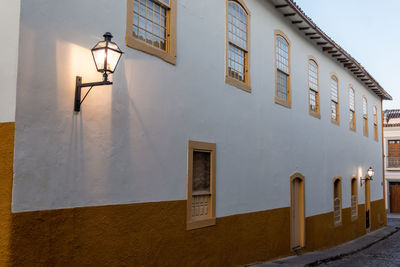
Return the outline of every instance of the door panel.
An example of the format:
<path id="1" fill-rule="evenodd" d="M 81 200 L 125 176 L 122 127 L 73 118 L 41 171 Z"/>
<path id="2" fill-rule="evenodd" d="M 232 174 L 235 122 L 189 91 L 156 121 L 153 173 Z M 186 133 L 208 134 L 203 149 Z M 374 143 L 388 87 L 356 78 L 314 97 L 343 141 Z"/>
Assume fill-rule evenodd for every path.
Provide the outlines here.
<path id="1" fill-rule="evenodd" d="M 400 213 L 400 185 L 396 185 L 390 184 L 389 188 L 390 194 L 390 212 L 395 213 Z"/>
<path id="2" fill-rule="evenodd" d="M 305 220 L 304 195 L 304 181 L 298 178 L 294 178 L 291 183 L 291 244 L 292 248 L 304 247 L 305 228 L 304 225 Z"/>

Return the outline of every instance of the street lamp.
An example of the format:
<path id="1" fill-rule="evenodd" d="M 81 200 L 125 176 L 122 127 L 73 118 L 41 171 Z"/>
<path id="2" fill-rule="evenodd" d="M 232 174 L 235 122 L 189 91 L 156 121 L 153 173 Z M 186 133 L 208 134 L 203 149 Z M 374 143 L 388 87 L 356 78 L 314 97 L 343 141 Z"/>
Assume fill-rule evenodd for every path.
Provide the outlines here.
<path id="1" fill-rule="evenodd" d="M 78 76 L 76 78 L 75 98 L 74 103 L 74 112 L 80 112 L 80 107 L 86 97 L 89 93 L 92 88 L 96 86 L 109 85 L 114 84 L 108 80 L 108 76 L 110 73 L 114 73 L 115 70 L 123 53 L 120 49 L 117 44 L 111 41 L 113 37 L 111 33 L 107 32 L 103 36 L 104 40 L 97 43 L 91 50 L 94 61 L 98 72 L 103 73 L 103 81 L 97 82 L 86 83 L 82 83 L 82 77 Z M 81 91 L 83 87 L 90 87 L 90 88 L 81 101 Z"/>
<path id="2" fill-rule="evenodd" d="M 373 180 L 373 178 L 372 178 L 374 175 L 374 169 L 372 167 L 368 167 L 370 168 L 368 169 L 366 177 L 364 178 L 361 177 L 360 180 L 360 186 L 362 186 L 363 182 L 363 181 L 368 180 Z"/>

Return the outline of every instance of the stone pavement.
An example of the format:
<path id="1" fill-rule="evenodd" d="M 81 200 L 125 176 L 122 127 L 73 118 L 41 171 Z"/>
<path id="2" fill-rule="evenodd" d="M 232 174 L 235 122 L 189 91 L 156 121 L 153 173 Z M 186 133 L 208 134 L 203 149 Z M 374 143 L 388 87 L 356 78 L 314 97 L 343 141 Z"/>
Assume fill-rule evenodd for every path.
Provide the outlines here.
<path id="1" fill-rule="evenodd" d="M 400 232 L 397 231 L 400 229 L 400 218 L 396 218 L 388 217 L 388 226 L 365 235 L 359 238 L 339 246 L 328 249 L 285 258 L 252 266 L 255 267 L 300 266 L 352 266 L 400 266 Z M 366 255 L 370 257 L 362 257 Z"/>

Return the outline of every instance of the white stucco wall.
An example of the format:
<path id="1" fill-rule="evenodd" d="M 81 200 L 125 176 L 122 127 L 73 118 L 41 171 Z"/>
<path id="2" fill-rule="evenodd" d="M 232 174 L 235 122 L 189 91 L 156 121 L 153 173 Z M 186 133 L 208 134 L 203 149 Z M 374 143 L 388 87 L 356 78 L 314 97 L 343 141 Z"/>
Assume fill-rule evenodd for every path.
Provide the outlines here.
<path id="1" fill-rule="evenodd" d="M 173 66 L 159 59 L 124 46 L 126 1 L 87 0 L 83 1 L 41 0 L 41 5 L 23 0 L 21 30 L 20 71 L 17 101 L 15 172 L 12 207 L 14 212 L 84 206 L 186 199 L 187 173 L 187 143 L 189 139 L 217 143 L 216 213 L 218 217 L 234 214 L 290 206 L 289 176 L 296 171 L 306 176 L 306 216 L 332 211 L 332 180 L 335 175 L 342 175 L 343 208 L 350 206 L 350 175 L 364 176 L 369 166 L 374 166 L 376 176 L 371 185 L 371 200 L 382 199 L 382 175 L 381 143 L 373 140 L 372 105 L 381 108 L 380 99 L 365 88 L 338 64 L 311 44 L 265 0 L 245 1 L 251 11 L 251 95 L 225 83 L 225 1 L 204 0 L 200 1 L 178 0 L 177 65 Z M 75 75 L 82 75 L 85 81 L 99 80 L 102 76 L 95 72 L 89 49 L 99 40 L 105 31 L 111 31 L 125 53 L 113 78 L 114 86 L 93 89 L 78 115 L 73 114 Z M 274 29 L 280 29 L 288 35 L 292 44 L 291 53 L 292 108 L 288 109 L 274 103 Z M 309 55 L 316 57 L 320 67 L 320 90 L 321 120 L 308 115 L 307 60 Z M 339 79 L 341 126 L 331 124 L 329 110 L 329 85 L 331 72 L 335 72 Z M 348 86 L 351 82 L 356 90 L 357 133 L 350 131 L 348 125 Z M 362 136 L 362 95 L 368 98 L 370 137 Z M 364 186 L 359 191 L 359 202 L 364 203 Z"/>
<path id="2" fill-rule="evenodd" d="M 20 9 L 20 0 L 0 0 L 0 31 L 2 35 L 0 46 L 1 55 L 0 58 L 0 79 L 1 83 L 0 92 L 0 122 L 11 122 L 15 121 L 16 90 L 17 76 L 18 49 Z"/>

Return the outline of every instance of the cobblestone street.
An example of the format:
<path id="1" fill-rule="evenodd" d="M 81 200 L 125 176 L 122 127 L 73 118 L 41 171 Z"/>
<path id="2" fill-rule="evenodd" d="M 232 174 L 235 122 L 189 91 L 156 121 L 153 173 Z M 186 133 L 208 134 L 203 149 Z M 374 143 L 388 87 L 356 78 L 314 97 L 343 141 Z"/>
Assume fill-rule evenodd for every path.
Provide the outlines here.
<path id="1" fill-rule="evenodd" d="M 386 239 L 379 242 L 364 250 L 349 256 L 342 258 L 338 260 L 319 265 L 320 266 L 336 266 L 340 267 L 345 266 L 353 267 L 360 266 L 375 266 L 400 266 L 400 231 L 390 236 Z M 388 218 L 388 224 L 393 226 L 400 227 L 400 218 Z"/>

